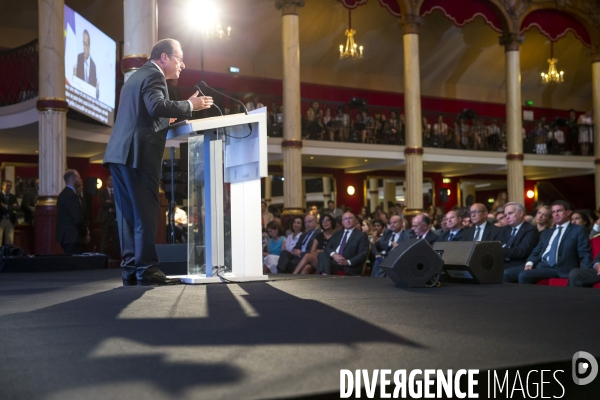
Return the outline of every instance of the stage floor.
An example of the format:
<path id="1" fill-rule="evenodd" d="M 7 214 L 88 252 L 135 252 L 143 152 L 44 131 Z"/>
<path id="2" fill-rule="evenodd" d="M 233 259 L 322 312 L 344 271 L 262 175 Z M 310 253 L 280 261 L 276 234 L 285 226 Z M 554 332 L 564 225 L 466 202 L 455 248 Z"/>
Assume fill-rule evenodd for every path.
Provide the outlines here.
<path id="1" fill-rule="evenodd" d="M 268 282 L 161 287 L 121 287 L 120 269 L 29 274 L 0 274 L 0 399 L 225 399 L 300 398 L 322 394 L 340 395 L 340 369 L 482 369 L 499 369 L 571 360 L 577 350 L 600 356 L 600 290 L 518 285 L 450 285 L 429 289 L 397 289 L 390 280 L 355 277 L 279 277 Z"/>

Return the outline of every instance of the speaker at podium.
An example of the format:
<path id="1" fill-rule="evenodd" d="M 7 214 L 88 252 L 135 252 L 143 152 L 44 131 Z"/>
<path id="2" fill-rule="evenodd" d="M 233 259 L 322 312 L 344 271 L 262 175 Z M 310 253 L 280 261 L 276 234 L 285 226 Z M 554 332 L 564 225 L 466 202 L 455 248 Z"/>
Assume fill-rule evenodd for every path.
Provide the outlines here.
<path id="1" fill-rule="evenodd" d="M 411 288 L 419 288 L 435 286 L 438 278 L 443 268 L 444 262 L 441 258 L 426 240 L 420 239 L 409 239 L 402 242 L 391 251 L 387 255 L 380 265 L 387 275 L 398 287 Z"/>

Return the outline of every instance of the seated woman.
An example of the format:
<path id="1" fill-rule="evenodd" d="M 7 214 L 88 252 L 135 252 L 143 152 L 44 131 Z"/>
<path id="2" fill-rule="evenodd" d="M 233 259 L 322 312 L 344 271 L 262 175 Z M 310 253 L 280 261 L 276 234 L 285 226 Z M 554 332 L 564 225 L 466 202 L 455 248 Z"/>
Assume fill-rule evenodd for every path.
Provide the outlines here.
<path id="1" fill-rule="evenodd" d="M 335 230 L 336 224 L 336 220 L 330 214 L 325 214 L 320 218 L 320 223 L 324 238 L 322 247 L 318 248 L 318 244 L 316 240 L 314 241 L 312 250 L 303 256 L 293 273 L 294 274 L 310 274 L 316 270 L 318 263 L 317 256 L 327 244 Z"/>
<path id="2" fill-rule="evenodd" d="M 298 240 L 304 230 L 304 218 L 301 216 L 295 216 L 291 223 L 291 232 L 286 238 L 284 249 L 288 251 L 288 252 L 292 252 L 297 243 Z"/>
<path id="3" fill-rule="evenodd" d="M 277 273 L 277 263 L 282 250 L 285 248 L 285 242 L 286 240 L 283 236 L 283 230 L 281 226 L 278 222 L 272 221 L 268 223 L 266 228 L 270 238 L 267 245 L 267 251 L 263 253 L 264 258 L 263 273 Z"/>

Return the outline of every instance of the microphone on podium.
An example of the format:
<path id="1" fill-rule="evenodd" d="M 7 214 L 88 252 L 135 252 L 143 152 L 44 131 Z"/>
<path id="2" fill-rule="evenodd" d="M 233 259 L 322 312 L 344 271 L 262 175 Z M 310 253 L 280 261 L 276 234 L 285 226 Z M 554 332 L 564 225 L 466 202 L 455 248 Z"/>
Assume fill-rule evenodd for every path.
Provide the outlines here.
<path id="1" fill-rule="evenodd" d="M 198 86 L 193 87 L 203 96 L 205 96 L 205 95 L 202 91 Z M 214 103 L 213 102 L 213 106 L 217 108 L 220 113 L 221 116 L 223 116 L 223 113 L 219 107 L 220 106 L 218 106 Z"/>
<path id="2" fill-rule="evenodd" d="M 227 95 L 207 85 L 204 81 L 200 81 L 198 85 L 203 86 L 225 97 L 238 103 L 242 105 L 243 109 L 245 110 L 245 114 L 248 115 L 248 111 L 244 103 L 237 99 Z M 201 90 L 200 93 L 202 93 Z"/>

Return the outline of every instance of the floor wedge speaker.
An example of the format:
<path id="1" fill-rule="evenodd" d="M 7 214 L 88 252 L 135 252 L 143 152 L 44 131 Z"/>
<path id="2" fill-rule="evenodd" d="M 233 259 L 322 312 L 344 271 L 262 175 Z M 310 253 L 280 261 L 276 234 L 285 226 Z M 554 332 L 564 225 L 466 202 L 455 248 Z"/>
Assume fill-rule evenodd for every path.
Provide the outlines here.
<path id="1" fill-rule="evenodd" d="M 397 286 L 413 288 L 426 287 L 431 286 L 431 282 L 437 282 L 437 276 L 442 272 L 443 266 L 443 259 L 438 255 L 427 241 L 422 239 L 409 239 L 402 242 L 391 251 L 387 255 L 380 265 L 390 279 L 392 279 Z"/>
<path id="2" fill-rule="evenodd" d="M 436 242 L 433 247 L 441 256 L 444 262 L 444 266 L 443 271 L 440 277 L 440 282 L 452 282 L 461 283 L 484 284 L 501 283 L 503 280 L 503 253 L 500 241 L 492 242 L 483 242 L 461 241 L 459 242 Z"/>

